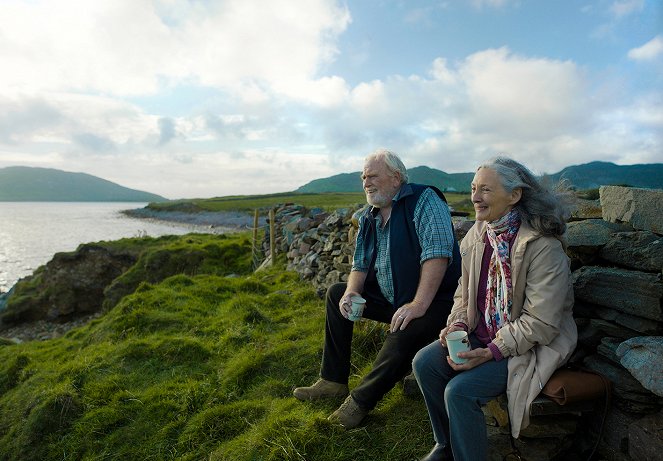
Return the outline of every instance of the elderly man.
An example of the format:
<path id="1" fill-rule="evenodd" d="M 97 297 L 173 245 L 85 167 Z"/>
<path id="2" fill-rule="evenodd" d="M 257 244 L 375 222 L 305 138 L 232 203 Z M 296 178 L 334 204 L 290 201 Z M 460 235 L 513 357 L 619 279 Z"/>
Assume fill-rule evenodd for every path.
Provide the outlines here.
<path id="1" fill-rule="evenodd" d="M 345 401 L 328 419 L 349 429 L 357 426 L 387 392 L 410 371 L 412 360 L 417 351 L 436 338 L 449 313 L 460 274 L 460 253 L 454 236 L 449 209 L 442 193 L 435 187 L 408 183 L 407 171 L 398 156 L 390 151 L 378 150 L 366 158 L 362 176 L 363 186 L 369 207 L 360 218 L 352 269 L 347 282 L 335 284 L 328 289 L 326 297 L 326 320 L 325 339 L 320 378 L 312 386 L 295 388 L 294 395 L 298 400 L 312 400 L 327 397 L 347 397 Z M 389 332 L 371 370 L 348 397 L 352 335 L 354 323 L 348 319 L 352 296 L 362 296 L 366 301 L 363 317 L 390 324 Z"/>

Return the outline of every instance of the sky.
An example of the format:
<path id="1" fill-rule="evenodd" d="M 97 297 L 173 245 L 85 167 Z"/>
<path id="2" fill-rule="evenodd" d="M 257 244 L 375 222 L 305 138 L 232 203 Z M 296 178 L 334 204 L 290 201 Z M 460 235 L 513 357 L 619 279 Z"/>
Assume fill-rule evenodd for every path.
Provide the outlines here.
<path id="1" fill-rule="evenodd" d="M 602 160 L 622 165 L 663 162 L 663 0 L 161 0 L 0 0 L 0 168 L 19 165 L 88 173 L 131 188 L 152 192 L 171 199 L 290 192 L 314 179 L 362 170 L 364 157 L 380 147 L 397 152 L 408 168 L 423 165 L 450 173 L 473 171 L 480 162 L 500 153 L 521 161 L 537 174 L 554 173 L 567 166 Z"/>

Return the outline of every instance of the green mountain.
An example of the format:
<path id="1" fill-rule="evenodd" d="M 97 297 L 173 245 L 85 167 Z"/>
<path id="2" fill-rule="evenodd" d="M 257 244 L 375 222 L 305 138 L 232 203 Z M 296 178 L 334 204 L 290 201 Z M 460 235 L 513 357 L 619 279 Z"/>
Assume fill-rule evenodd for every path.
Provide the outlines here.
<path id="1" fill-rule="evenodd" d="M 602 185 L 626 185 L 635 187 L 663 189 L 663 163 L 652 164 L 618 165 L 613 163 L 596 161 L 590 163 L 568 167 L 550 176 L 552 180 L 566 179 L 576 188 L 581 190 L 597 188 Z"/>
<path id="2" fill-rule="evenodd" d="M 581 190 L 597 188 L 601 185 L 627 185 L 635 187 L 663 189 L 663 163 L 627 165 L 621 166 L 613 163 L 596 161 L 585 164 L 569 166 L 557 173 L 547 175 L 554 181 L 561 179 L 567 179 L 575 189 Z M 411 182 L 434 185 L 444 191 L 450 191 L 469 192 L 472 178 L 474 173 L 446 173 L 442 171 L 424 166 L 420 166 L 408 170 Z M 298 188 L 295 192 L 317 193 L 326 192 L 362 192 L 360 172 L 346 173 L 314 180 Z"/>
<path id="3" fill-rule="evenodd" d="M 469 186 L 473 177 L 474 173 L 454 173 L 450 174 L 442 171 L 424 166 L 419 166 L 408 170 L 410 182 L 433 185 L 444 191 L 469 191 Z M 335 192 L 362 192 L 362 187 L 360 178 L 361 172 L 345 173 L 325 178 L 314 180 L 297 189 L 295 192 L 308 193 Z"/>
<path id="4" fill-rule="evenodd" d="M 54 169 L 16 166 L 12 167 L 0 168 L 0 201 L 62 201 L 97 202 L 149 202 L 166 201 L 164 197 L 150 193 L 127 188 L 114 183 L 88 174 L 67 172 Z"/>

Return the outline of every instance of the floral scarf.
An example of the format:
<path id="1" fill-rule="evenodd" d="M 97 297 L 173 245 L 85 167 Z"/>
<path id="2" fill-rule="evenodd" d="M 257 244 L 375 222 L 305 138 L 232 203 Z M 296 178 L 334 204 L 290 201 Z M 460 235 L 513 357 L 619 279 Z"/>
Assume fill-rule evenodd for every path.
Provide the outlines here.
<path id="1" fill-rule="evenodd" d="M 484 318 L 490 338 L 494 338 L 496 333 L 500 328 L 511 320 L 512 296 L 511 264 L 510 251 L 510 243 L 515 239 L 521 224 L 520 214 L 515 208 L 498 220 L 487 223 L 487 235 L 493 250 L 488 269 L 488 280 L 486 292 L 485 314 Z"/>

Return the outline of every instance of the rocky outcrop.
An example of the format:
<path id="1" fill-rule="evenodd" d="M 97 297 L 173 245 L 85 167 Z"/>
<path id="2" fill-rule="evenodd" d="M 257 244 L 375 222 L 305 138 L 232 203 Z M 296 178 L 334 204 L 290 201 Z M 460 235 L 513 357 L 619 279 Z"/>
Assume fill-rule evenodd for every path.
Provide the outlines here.
<path id="1" fill-rule="evenodd" d="M 0 318 L 2 324 L 7 325 L 41 320 L 67 322 L 74 318 L 88 315 L 101 310 L 105 289 L 111 282 L 135 263 L 137 259 L 134 254 L 114 250 L 109 247 L 92 244 L 81 245 L 77 251 L 68 253 L 57 253 L 52 260 L 16 285 Z"/>

